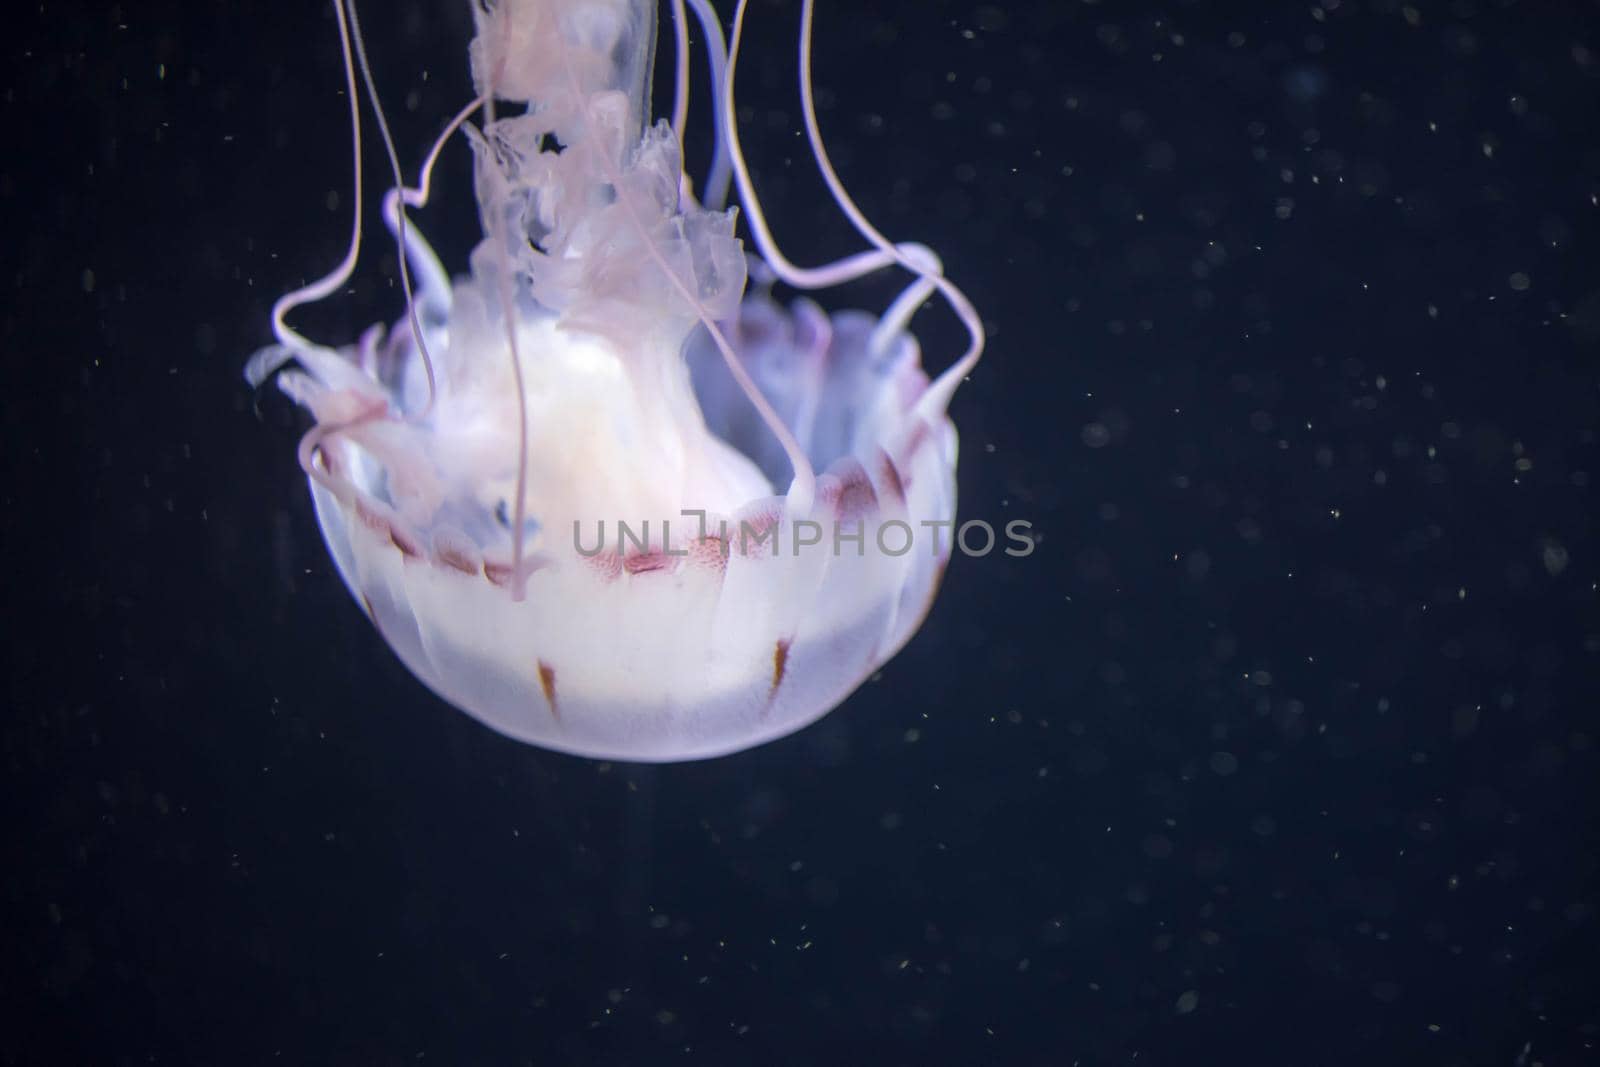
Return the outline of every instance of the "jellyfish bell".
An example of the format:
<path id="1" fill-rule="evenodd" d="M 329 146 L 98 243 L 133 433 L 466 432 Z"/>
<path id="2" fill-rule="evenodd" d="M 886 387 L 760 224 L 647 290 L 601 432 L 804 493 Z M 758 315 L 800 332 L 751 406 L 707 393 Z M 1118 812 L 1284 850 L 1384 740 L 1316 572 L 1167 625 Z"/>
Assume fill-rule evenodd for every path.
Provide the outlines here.
<path id="1" fill-rule="evenodd" d="M 352 272 L 360 239 L 359 69 L 394 163 L 351 0 L 333 0 L 344 48 L 356 152 L 356 222 L 346 260 L 327 277 L 281 298 L 273 312 L 278 343 L 254 356 L 246 375 L 257 384 L 270 374 L 315 420 L 298 449 L 323 535 L 344 582 L 403 663 L 437 694 L 502 733 L 543 747 L 598 758 L 662 762 L 725 755 L 789 733 L 826 714 L 907 642 L 928 610 L 951 550 L 957 437 L 945 407 L 983 348 L 978 316 L 926 247 L 889 242 L 866 221 L 837 180 L 819 137 L 810 81 L 811 0 L 803 2 L 800 75 L 807 132 L 822 176 L 868 248 L 826 267 L 795 267 L 774 244 L 738 145 L 732 92 L 745 4 L 739 3 L 727 52 L 710 0 L 691 0 L 710 58 L 718 147 L 703 199 L 681 172 L 687 76 L 685 0 L 670 5 L 678 40 L 674 121 L 651 121 L 648 89 L 656 37 L 655 0 L 514 0 L 477 4 L 471 63 L 478 95 L 439 136 L 414 187 L 395 177 L 383 211 L 404 252 L 405 317 L 338 349 L 309 342 L 285 322 L 290 309 L 333 293 Z M 433 160 L 458 129 L 472 142 L 483 235 L 466 274 L 451 281 L 406 210 L 426 204 Z M 805 297 L 783 307 L 748 272 L 813 291 L 893 265 L 911 272 L 913 282 L 886 313 L 826 312 Z M 933 293 L 947 298 L 972 335 L 966 354 L 930 380 L 906 322 Z M 720 192 L 732 175 L 759 258 L 748 261 Z"/>

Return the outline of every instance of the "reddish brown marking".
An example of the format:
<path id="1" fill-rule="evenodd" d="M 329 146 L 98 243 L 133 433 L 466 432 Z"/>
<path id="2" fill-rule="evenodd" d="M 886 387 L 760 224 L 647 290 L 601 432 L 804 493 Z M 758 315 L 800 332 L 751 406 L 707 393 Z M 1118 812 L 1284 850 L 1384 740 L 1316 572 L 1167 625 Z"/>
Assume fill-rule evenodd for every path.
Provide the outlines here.
<path id="1" fill-rule="evenodd" d="M 929 434 L 929 426 L 926 420 L 919 418 L 913 427 L 904 449 L 904 454 L 909 457 L 914 455 L 927 439 Z"/>
<path id="2" fill-rule="evenodd" d="M 623 560 L 615 551 L 606 551 L 585 557 L 587 564 L 600 573 L 601 577 L 607 580 L 613 580 L 621 575 L 623 568 Z"/>
<path id="3" fill-rule="evenodd" d="M 368 528 L 380 533 L 388 533 L 390 526 L 389 520 L 370 505 L 363 499 L 357 496 L 355 508 L 358 519 Z"/>
<path id="4" fill-rule="evenodd" d="M 722 538 L 714 535 L 692 541 L 689 546 L 690 558 L 698 564 L 721 570 L 726 569 L 728 554 L 727 542 Z"/>
<path id="5" fill-rule="evenodd" d="M 502 588 L 509 588 L 513 582 L 514 574 L 512 566 L 509 561 L 490 559 L 486 557 L 482 563 L 482 570 L 486 579 L 496 586 Z M 548 561 L 534 554 L 525 554 L 522 561 L 522 576 L 525 580 L 532 575 L 548 566 Z"/>
<path id="6" fill-rule="evenodd" d="M 733 551 L 747 558 L 760 558 L 775 555 L 773 528 L 780 523 L 781 513 L 778 507 L 766 506 L 759 512 L 737 518 L 729 524 L 728 535 Z"/>
<path id="7" fill-rule="evenodd" d="M 906 488 L 900 472 L 893 459 L 886 451 L 882 451 L 880 455 L 881 465 L 881 474 L 886 492 L 899 502 L 903 504 L 906 500 Z"/>
<path id="8" fill-rule="evenodd" d="M 660 551 L 645 553 L 638 553 L 625 557 L 623 561 L 623 569 L 630 574 L 639 574 L 672 569 L 673 563 L 673 558 Z"/>
<path id="9" fill-rule="evenodd" d="M 856 519 L 875 513 L 878 507 L 878 496 L 865 470 L 852 459 L 847 466 L 838 472 L 838 488 L 836 500 L 832 501 L 839 519 Z"/>
<path id="10" fill-rule="evenodd" d="M 769 695 L 769 699 L 777 690 L 785 676 L 792 641 L 788 639 L 781 639 L 776 642 L 773 659 L 773 676 Z"/>
<path id="11" fill-rule="evenodd" d="M 376 624 L 376 615 L 371 602 L 366 593 L 360 595 L 361 602 L 370 620 Z"/>
<path id="12" fill-rule="evenodd" d="M 396 525 L 391 525 L 389 529 L 390 540 L 407 558 L 421 558 L 422 553 L 420 545 L 408 534 L 402 533 Z"/>
<path id="13" fill-rule="evenodd" d="M 503 588 L 509 586 L 512 574 L 511 564 L 492 561 L 485 559 L 483 563 L 483 573 L 490 582 L 498 587 Z"/>
<path id="14" fill-rule="evenodd" d="M 439 562 L 465 574 L 475 574 L 477 569 L 472 560 L 466 553 L 452 546 L 436 545 L 436 555 Z"/>
<path id="15" fill-rule="evenodd" d="M 556 700 L 555 685 L 556 671 L 542 659 L 537 661 L 537 669 L 541 688 L 548 703 L 552 717 L 559 721 L 560 715 Z"/>

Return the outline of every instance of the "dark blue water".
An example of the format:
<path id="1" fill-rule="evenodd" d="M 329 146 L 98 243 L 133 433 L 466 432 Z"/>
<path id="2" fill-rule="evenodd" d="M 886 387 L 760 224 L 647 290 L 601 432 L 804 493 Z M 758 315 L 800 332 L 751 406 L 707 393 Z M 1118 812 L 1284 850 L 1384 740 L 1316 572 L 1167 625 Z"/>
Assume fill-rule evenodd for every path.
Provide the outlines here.
<path id="1" fill-rule="evenodd" d="M 1594 1062 L 1600 1024 L 1596 795 L 1600 654 L 1596 482 L 1600 477 L 1600 11 L 1593 2 L 822 3 L 817 61 L 825 127 L 846 181 L 886 231 L 935 245 L 993 329 L 989 358 L 956 399 L 963 516 L 1031 520 L 1043 541 L 1029 559 L 957 559 L 922 633 L 848 704 L 798 736 L 720 761 L 642 769 L 551 755 L 496 736 L 430 696 L 398 665 L 331 572 L 292 453 L 300 416 L 239 379 L 275 295 L 337 261 L 350 197 L 337 41 L 326 4 L 47 4 L 7 31 L 0 168 L 6 625 L 0 1063 L 889 1064 L 1578 1064 Z M 853 248 L 807 165 L 792 82 L 794 3 L 756 3 L 740 89 L 747 149 L 790 254 L 811 262 Z M 408 163 L 465 95 L 466 4 L 366 4 L 373 55 Z M 392 252 L 377 240 L 350 295 L 300 321 L 341 338 L 397 309 Z M 477 234 L 464 148 L 454 150 L 427 225 L 455 270 Z M 917 319 L 932 364 L 960 351 L 959 325 L 936 307 Z M 848 300 L 882 307 L 888 282 L 856 286 Z"/>

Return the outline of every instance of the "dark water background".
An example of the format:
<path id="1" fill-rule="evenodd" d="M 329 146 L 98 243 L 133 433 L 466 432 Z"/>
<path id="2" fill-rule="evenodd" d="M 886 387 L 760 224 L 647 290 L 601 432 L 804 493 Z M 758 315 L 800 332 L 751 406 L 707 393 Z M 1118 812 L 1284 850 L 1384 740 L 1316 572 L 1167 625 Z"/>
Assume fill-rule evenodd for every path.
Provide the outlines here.
<path id="1" fill-rule="evenodd" d="M 298 415 L 270 396 L 257 416 L 239 374 L 277 294 L 338 260 L 350 199 L 337 41 L 325 3 L 43 3 L 8 27 L 0 89 L 0 337 L 5 355 L 3 851 L 0 855 L 0 1063 L 1057 1064 L 1575 1064 L 1600 1062 L 1596 852 L 1600 419 L 1600 5 L 1556 0 L 821 4 L 817 65 L 827 132 L 847 182 L 889 233 L 932 243 L 994 327 L 989 359 L 956 399 L 963 515 L 1032 521 L 1044 540 L 1030 559 L 958 559 L 921 635 L 845 706 L 799 736 L 717 761 L 646 769 L 556 756 L 502 739 L 428 695 L 395 661 L 331 573 L 292 454 Z M 747 145 L 783 241 L 804 262 L 854 247 L 807 166 L 792 83 L 795 3 L 755 3 L 740 88 Z M 465 4 L 366 3 L 371 48 L 408 165 L 467 93 Z M 392 251 L 377 239 L 351 295 L 300 319 L 313 336 L 343 337 L 396 311 Z M 460 146 L 425 223 L 456 270 L 477 233 Z M 917 320 L 932 363 L 959 350 L 957 324 L 936 308 Z M 845 296 L 878 307 L 893 291 L 883 282 Z"/>

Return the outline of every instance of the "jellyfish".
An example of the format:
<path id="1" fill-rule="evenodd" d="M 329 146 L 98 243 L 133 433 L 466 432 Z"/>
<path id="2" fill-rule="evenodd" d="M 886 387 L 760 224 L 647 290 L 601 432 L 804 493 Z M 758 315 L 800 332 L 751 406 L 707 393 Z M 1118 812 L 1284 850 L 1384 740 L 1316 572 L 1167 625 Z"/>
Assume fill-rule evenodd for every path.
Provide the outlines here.
<path id="1" fill-rule="evenodd" d="M 275 343 L 252 356 L 245 376 L 257 386 L 270 377 L 313 419 L 297 450 L 329 553 L 350 592 L 401 662 L 434 693 L 503 734 L 540 747 L 598 759 L 662 762 L 718 757 L 794 732 L 835 708 L 912 637 L 929 609 L 950 554 L 958 438 L 946 408 L 985 346 L 981 319 L 927 246 L 889 240 L 867 220 L 836 177 L 820 132 L 811 78 L 813 0 L 801 3 L 799 70 L 805 130 L 817 169 L 864 247 L 828 265 L 799 267 L 778 249 L 739 144 L 734 89 L 746 3 L 739 0 L 728 36 L 709 0 L 671 0 L 676 59 L 671 119 L 651 115 L 657 0 L 474 0 L 470 61 L 475 94 L 437 137 L 413 184 L 406 184 L 373 81 L 354 0 L 332 0 L 344 58 L 355 167 L 355 220 L 346 257 L 330 274 L 280 298 L 272 310 Z M 351 345 L 316 344 L 288 324 L 294 308 L 332 296 L 353 274 L 362 240 L 360 79 L 394 178 L 381 209 L 397 245 L 406 306 L 392 327 L 371 326 Z M 413 216 L 428 204 L 435 160 L 456 136 L 470 142 L 482 235 L 462 276 L 447 275 Z M 702 190 L 683 171 L 692 11 L 709 60 L 715 152 Z M 908 287 L 882 314 L 824 308 L 802 295 L 785 304 L 772 294 L 778 282 L 804 295 L 891 267 L 909 274 Z M 947 300 L 969 333 L 969 346 L 935 377 L 925 372 L 909 320 L 935 294 Z M 747 253 L 723 199 L 733 184 L 754 251 Z"/>

